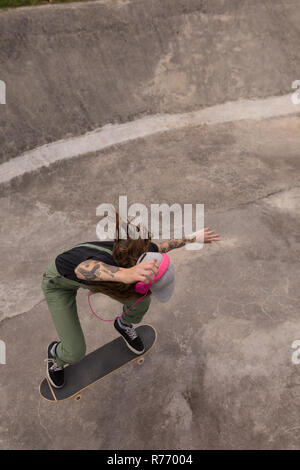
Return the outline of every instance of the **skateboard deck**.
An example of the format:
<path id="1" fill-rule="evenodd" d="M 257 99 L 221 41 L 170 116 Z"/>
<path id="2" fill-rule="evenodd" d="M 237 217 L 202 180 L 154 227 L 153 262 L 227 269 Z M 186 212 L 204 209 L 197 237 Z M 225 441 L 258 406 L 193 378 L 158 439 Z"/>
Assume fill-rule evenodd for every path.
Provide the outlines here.
<path id="1" fill-rule="evenodd" d="M 39 386 L 39 393 L 45 399 L 52 402 L 57 402 L 72 398 L 80 400 L 82 392 L 90 386 L 98 382 L 117 370 L 129 363 L 134 362 L 140 365 L 144 362 L 144 356 L 148 353 L 155 343 L 157 336 L 156 331 L 151 325 L 143 325 L 136 328 L 145 346 L 145 352 L 141 355 L 137 355 L 130 350 L 121 336 L 102 346 L 96 350 L 86 355 L 84 359 L 75 365 L 70 365 L 65 367 L 65 385 L 59 389 L 53 387 L 47 378 L 43 379 Z"/>

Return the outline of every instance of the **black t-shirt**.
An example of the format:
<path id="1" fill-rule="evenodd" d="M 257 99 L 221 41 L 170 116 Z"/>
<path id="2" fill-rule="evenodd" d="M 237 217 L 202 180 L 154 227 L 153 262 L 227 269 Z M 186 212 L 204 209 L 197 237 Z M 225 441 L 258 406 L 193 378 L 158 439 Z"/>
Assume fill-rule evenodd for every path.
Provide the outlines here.
<path id="1" fill-rule="evenodd" d="M 94 259 L 105 263 L 110 265 L 117 266 L 112 256 L 108 253 L 102 252 L 96 248 L 81 246 L 80 247 L 76 247 L 64 252 L 57 256 L 55 261 L 56 267 L 60 275 L 64 276 L 68 279 L 87 284 L 89 284 L 89 282 L 77 278 L 75 274 L 74 270 L 80 263 L 89 259 Z M 91 242 L 84 242 L 83 244 L 87 243 L 99 246 L 100 247 L 106 248 L 112 251 L 114 242 L 112 241 L 95 241 Z M 158 248 L 157 245 L 151 242 L 149 249 L 149 251 L 158 252 Z"/>

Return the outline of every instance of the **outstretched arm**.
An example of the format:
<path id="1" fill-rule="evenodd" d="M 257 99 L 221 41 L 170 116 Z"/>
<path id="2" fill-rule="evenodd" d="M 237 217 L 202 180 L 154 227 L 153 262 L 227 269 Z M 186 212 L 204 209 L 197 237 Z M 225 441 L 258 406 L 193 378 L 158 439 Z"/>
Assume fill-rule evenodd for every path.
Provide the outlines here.
<path id="1" fill-rule="evenodd" d="M 172 250 L 172 249 L 179 248 L 189 243 L 197 242 L 202 243 L 211 243 L 214 241 L 220 241 L 220 235 L 214 233 L 214 230 L 210 230 L 210 227 L 207 227 L 202 230 L 195 232 L 187 237 L 185 237 L 182 239 L 174 239 L 166 241 L 160 242 L 155 242 L 158 247 L 160 253 L 165 253 Z"/>
<path id="2" fill-rule="evenodd" d="M 158 266 L 156 260 L 142 262 L 130 268 L 124 268 L 107 264 L 96 260 L 90 259 L 79 264 L 74 271 L 78 279 L 94 282 L 105 281 L 109 281 L 122 282 L 126 284 L 129 284 L 141 281 L 146 283 L 150 280 L 154 280 L 154 275 L 158 275 Z"/>

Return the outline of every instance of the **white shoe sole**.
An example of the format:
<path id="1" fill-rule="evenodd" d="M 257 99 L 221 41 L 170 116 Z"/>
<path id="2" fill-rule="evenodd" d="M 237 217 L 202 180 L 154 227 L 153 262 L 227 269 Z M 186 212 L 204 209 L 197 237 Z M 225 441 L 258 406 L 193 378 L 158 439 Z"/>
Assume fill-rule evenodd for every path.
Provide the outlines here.
<path id="1" fill-rule="evenodd" d="M 49 374 L 48 367 L 48 365 L 46 369 L 46 374 L 47 378 L 52 386 L 55 388 L 59 389 L 63 387 L 66 384 L 64 384 L 60 386 L 55 385 L 52 380 Z"/>
<path id="2" fill-rule="evenodd" d="M 140 352 L 134 349 L 126 340 L 122 334 L 121 336 L 125 342 L 127 346 L 131 351 L 137 355 L 141 355 L 145 352 L 145 348 L 144 350 Z"/>

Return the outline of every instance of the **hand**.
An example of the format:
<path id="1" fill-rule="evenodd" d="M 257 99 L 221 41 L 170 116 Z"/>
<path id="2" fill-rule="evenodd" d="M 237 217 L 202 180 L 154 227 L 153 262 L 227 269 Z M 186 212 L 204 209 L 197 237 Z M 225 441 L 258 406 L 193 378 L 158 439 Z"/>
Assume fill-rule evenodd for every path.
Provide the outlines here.
<path id="1" fill-rule="evenodd" d="M 157 261 L 158 260 L 154 259 L 150 261 L 145 261 L 140 263 L 136 265 L 131 268 L 125 269 L 120 273 L 122 276 L 122 282 L 128 284 L 132 284 L 138 282 L 148 283 L 150 279 L 152 282 L 155 278 L 153 277 L 158 275 L 158 266 Z"/>
<path id="2" fill-rule="evenodd" d="M 210 227 L 207 227 L 202 230 L 192 233 L 186 238 L 192 242 L 206 243 L 210 243 L 214 241 L 221 241 L 220 236 L 219 234 L 214 234 L 214 230 L 210 230 L 209 231 Z"/>

